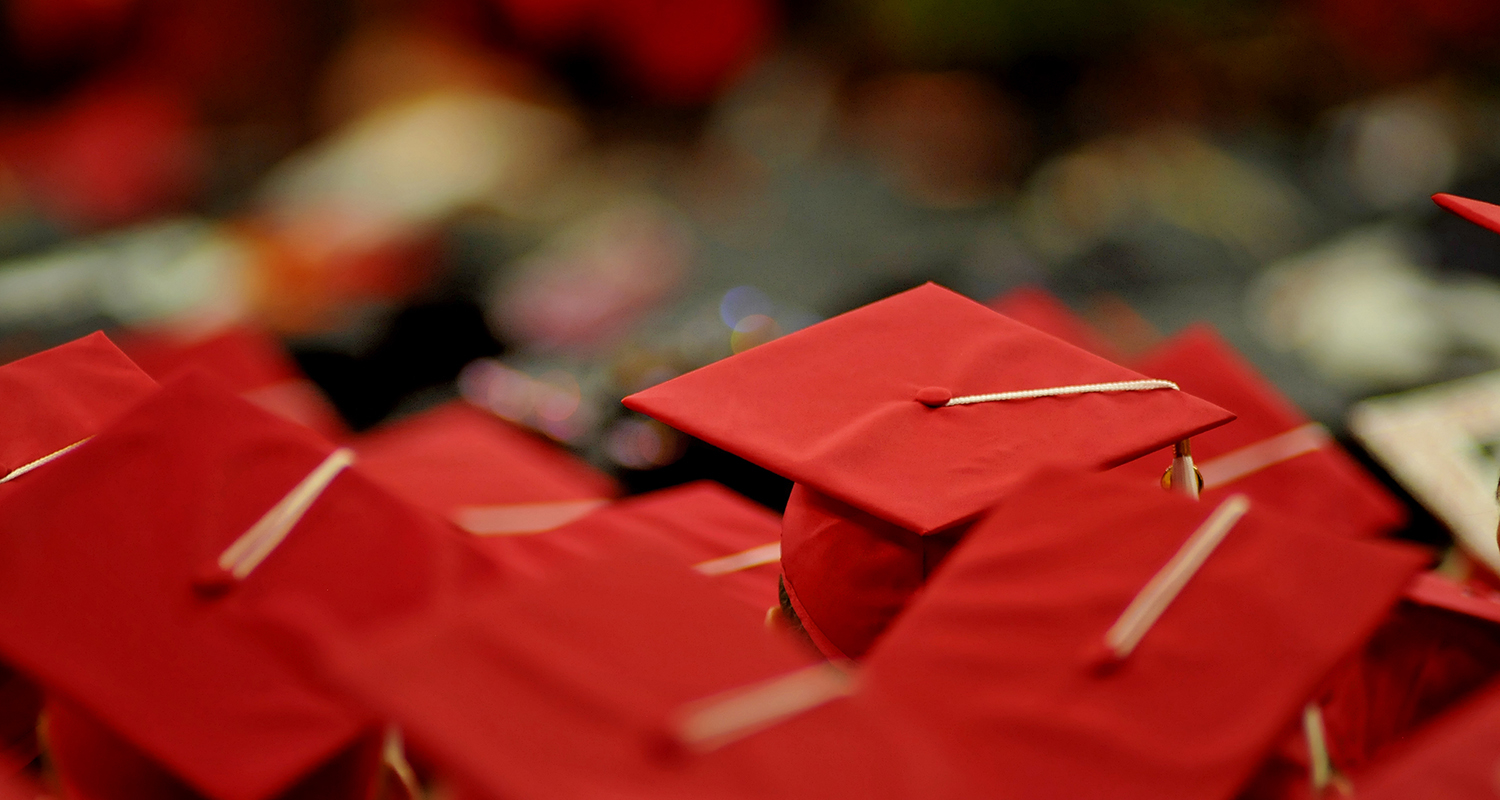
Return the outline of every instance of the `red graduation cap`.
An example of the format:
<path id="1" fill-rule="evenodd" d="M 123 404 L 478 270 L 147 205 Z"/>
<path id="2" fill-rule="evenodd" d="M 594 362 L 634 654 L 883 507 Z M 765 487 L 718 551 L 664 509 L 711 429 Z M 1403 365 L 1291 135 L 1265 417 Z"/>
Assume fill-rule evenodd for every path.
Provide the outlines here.
<path id="1" fill-rule="evenodd" d="M 1497 764 L 1500 760 L 1500 684 L 1496 682 L 1479 695 L 1446 714 L 1367 771 L 1352 777 L 1354 796 L 1362 800 L 1479 800 L 1497 796 Z"/>
<path id="2" fill-rule="evenodd" d="M 1477 200 L 1444 193 L 1432 195 L 1432 200 L 1438 205 L 1448 211 L 1473 223 L 1500 234 L 1500 206 Z"/>
<path id="3" fill-rule="evenodd" d="M 0 497 L 26 482 L 22 478 L 93 435 L 157 389 L 156 384 L 100 332 L 0 366 L 0 413 L 6 420 L 0 439 Z M 0 663 L 0 756 L 7 752 L 27 761 L 35 752 L 34 732 L 42 698 L 31 684 Z"/>
<path id="4" fill-rule="evenodd" d="M 1352 536 L 1385 535 L 1405 523 L 1404 507 L 1335 442 L 1326 429 L 1312 422 L 1207 325 L 1198 325 L 1186 330 L 1136 364 L 1141 372 L 1174 381 L 1185 390 L 1236 413 L 1236 422 L 1199 435 L 1192 442 L 1193 455 L 1204 483 L 1202 498 L 1207 503 L 1241 492 L 1262 504 L 1326 530 Z M 1155 481 L 1166 467 L 1165 459 L 1143 458 L 1119 469 Z"/>
<path id="5" fill-rule="evenodd" d="M 555 528 L 591 511 L 619 493 L 613 480 L 570 454 L 463 401 L 455 401 L 381 427 L 353 441 L 363 471 L 407 501 L 480 535 L 528 533 Z"/>
<path id="6" fill-rule="evenodd" d="M 945 755 L 894 719 L 879 716 L 856 694 L 857 680 L 838 665 L 810 661 L 806 652 L 747 618 L 704 579 L 650 547 L 620 546 L 596 559 L 582 559 L 546 581 L 510 584 L 505 592 L 477 597 L 358 641 L 348 639 L 329 649 L 330 678 L 401 726 L 408 741 L 460 782 L 486 797 L 527 798 L 662 797 L 894 798 L 959 796 Z"/>
<path id="7" fill-rule="evenodd" d="M 66 698 L 197 791 L 222 800 L 261 800 L 285 789 L 369 731 L 369 718 L 305 677 L 299 651 L 269 632 L 264 609 L 301 599 L 323 616 L 353 630 L 375 625 L 493 576 L 492 566 L 449 527 L 400 502 L 347 466 L 350 452 L 332 448 L 321 436 L 252 406 L 197 374 L 173 382 L 64 459 L 36 472 L 0 504 L 0 653 L 55 694 Z"/>
<path id="8" fill-rule="evenodd" d="M 933 733 L 982 781 L 977 797 L 1228 798 L 1240 786 L 1335 663 L 1369 635 L 1423 560 L 1413 547 L 1333 536 L 1281 516 L 1240 495 L 1200 504 L 1117 475 L 1040 473 L 981 520 L 870 654 L 864 674 L 867 690 Z"/>
<path id="9" fill-rule="evenodd" d="M 191 338 L 164 332 L 135 331 L 121 337 L 121 347 L 148 373 L 158 380 L 165 380 L 184 370 L 199 369 L 214 375 L 253 403 L 280 416 L 310 427 L 335 442 L 348 437 L 347 427 L 327 397 L 304 375 L 279 341 L 264 331 L 248 326 L 234 326 L 201 338 Z"/>
<path id="10" fill-rule="evenodd" d="M 1049 464 L 1105 469 L 1232 420 L 1222 409 L 1030 328 L 939 286 L 927 284 L 807 328 L 625 398 L 626 405 L 798 482 L 784 516 L 782 564 L 786 588 L 804 626 L 829 656 L 858 658 L 949 544 L 919 539 L 971 519 L 1001 499 L 1031 470 Z"/>
<path id="11" fill-rule="evenodd" d="M 758 621 L 777 600 L 781 519 L 773 512 L 710 480 L 697 482 L 636 496 L 611 504 L 561 528 L 536 535 L 482 537 L 479 545 L 511 571 L 540 578 L 583 557 L 597 556 L 624 542 L 646 543 L 712 579 L 713 585 L 741 603 Z"/>
<path id="12" fill-rule="evenodd" d="M 1126 361 L 1125 354 L 1053 295 L 1045 290 L 1034 286 L 1022 286 L 990 301 L 987 305 L 993 310 L 1082 349 L 1118 363 Z"/>

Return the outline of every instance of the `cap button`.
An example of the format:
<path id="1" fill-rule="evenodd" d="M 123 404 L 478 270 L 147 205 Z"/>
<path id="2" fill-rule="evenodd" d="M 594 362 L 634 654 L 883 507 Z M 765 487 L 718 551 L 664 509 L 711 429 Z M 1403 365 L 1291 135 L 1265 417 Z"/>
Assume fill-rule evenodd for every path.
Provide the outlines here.
<path id="1" fill-rule="evenodd" d="M 929 386 L 920 390 L 916 393 L 915 399 L 919 402 L 929 407 L 939 407 L 945 405 L 953 396 L 950 390 L 942 387 Z"/>
<path id="2" fill-rule="evenodd" d="M 233 574 L 221 567 L 216 563 L 212 563 L 197 571 L 191 579 L 191 584 L 195 593 L 205 599 L 213 599 L 225 594 L 237 585 L 238 581 Z"/>

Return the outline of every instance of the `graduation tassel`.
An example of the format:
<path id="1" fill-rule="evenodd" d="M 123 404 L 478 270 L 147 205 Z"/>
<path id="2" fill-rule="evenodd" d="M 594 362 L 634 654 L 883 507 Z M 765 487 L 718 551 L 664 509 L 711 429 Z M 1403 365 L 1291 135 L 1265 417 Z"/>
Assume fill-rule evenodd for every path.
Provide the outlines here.
<path id="1" fill-rule="evenodd" d="M 15 479 L 56 459 L 82 445 L 92 437 L 88 437 L 12 470 L 0 478 L 0 483 L 8 482 Z"/>
<path id="2" fill-rule="evenodd" d="M 1203 476 L 1193 462 L 1190 439 L 1183 439 L 1174 444 L 1174 457 L 1172 463 L 1163 475 L 1161 482 L 1163 488 L 1180 493 L 1196 501 L 1203 486 Z M 1193 475 L 1193 480 L 1174 481 L 1174 475 Z"/>

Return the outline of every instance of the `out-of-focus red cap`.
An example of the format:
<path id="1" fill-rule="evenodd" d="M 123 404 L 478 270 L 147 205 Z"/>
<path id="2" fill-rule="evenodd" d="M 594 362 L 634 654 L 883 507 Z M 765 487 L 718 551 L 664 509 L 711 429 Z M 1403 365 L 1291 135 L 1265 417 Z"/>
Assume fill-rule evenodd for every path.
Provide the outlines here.
<path id="1" fill-rule="evenodd" d="M 1185 390 L 1236 413 L 1236 422 L 1194 437 L 1192 451 L 1204 482 L 1202 499 L 1209 503 L 1235 493 L 1244 493 L 1260 504 L 1329 531 L 1352 536 L 1375 536 L 1391 532 L 1405 523 L 1406 513 L 1402 505 L 1339 446 L 1323 426 L 1312 422 L 1211 328 L 1201 324 L 1183 332 L 1136 364 L 1142 372 L 1174 381 Z M 1170 450 L 1159 456 L 1142 458 L 1119 469 L 1155 482 L 1173 458 Z"/>
<path id="2" fill-rule="evenodd" d="M 802 487 L 789 504 L 783 529 L 782 564 L 785 583 L 804 626 L 830 657 L 858 658 L 930 567 L 935 553 L 917 537 L 952 528 L 1001 500 L 1028 472 L 1050 463 L 1102 470 L 1222 424 L 1234 417 L 1223 409 L 1067 344 L 936 285 L 927 284 L 783 337 L 626 398 L 626 405 L 794 480 Z M 977 395 L 1098 385 L 1158 387 L 967 403 L 957 402 Z"/>
<path id="3" fill-rule="evenodd" d="M 1117 363 L 1126 362 L 1126 355 L 1107 340 L 1087 322 L 1081 318 L 1053 295 L 1045 290 L 1034 286 L 1025 286 L 1009 291 L 986 304 L 995 311 L 1080 348 Z"/>
<path id="4" fill-rule="evenodd" d="M 483 796 L 508 798 L 681 797 L 883 798 L 956 796 L 946 755 L 892 720 L 878 716 L 856 695 L 854 678 L 833 663 L 811 663 L 808 654 L 754 622 L 670 555 L 622 545 L 600 558 L 582 560 L 544 582 L 511 584 L 504 594 L 474 599 L 435 616 L 416 618 L 370 639 L 330 651 L 332 677 L 401 726 L 412 745 Z"/>
<path id="5" fill-rule="evenodd" d="M 520 534 L 552 529 L 590 512 L 619 493 L 613 479 L 553 445 L 463 401 L 455 401 L 381 427 L 355 440 L 353 446 L 360 455 L 361 469 L 402 498 L 479 535 Z"/>
<path id="6" fill-rule="evenodd" d="M 69 343 L 0 366 L 0 411 L 6 418 L 5 432 L 0 437 L 0 478 L 89 438 L 157 389 L 157 384 L 101 333 L 95 333 Z"/>
<path id="7" fill-rule="evenodd" d="M 781 521 L 777 514 L 710 480 L 693 483 L 636 496 L 609 505 L 558 529 L 533 536 L 497 536 L 480 538 L 479 545 L 512 572 L 542 578 L 582 557 L 596 556 L 623 542 L 647 543 L 711 579 L 713 585 L 744 605 L 746 612 L 758 621 L 777 600 Z"/>
<path id="8" fill-rule="evenodd" d="M 1478 800 L 1496 797 L 1496 766 L 1500 758 L 1500 683 L 1492 686 L 1437 720 L 1367 771 L 1353 776 L 1354 796 L 1364 800 Z"/>
<path id="9" fill-rule="evenodd" d="M 349 430 L 332 404 L 296 365 L 279 341 L 264 331 L 246 326 L 234 326 L 203 338 L 191 339 L 165 333 L 134 331 L 120 338 L 121 347 L 143 370 L 161 382 L 184 370 L 197 369 L 210 373 L 250 401 L 276 414 L 314 429 L 332 441 L 339 441 L 347 437 Z"/>
<path id="10" fill-rule="evenodd" d="M 1444 193 L 1432 195 L 1432 200 L 1447 211 L 1494 232 L 1500 233 L 1500 206 L 1486 202 Z"/>
<path id="11" fill-rule="evenodd" d="M 49 690 L 70 700 L 200 793 L 225 800 L 262 800 L 286 789 L 369 730 L 369 718 L 306 677 L 299 647 L 270 633 L 263 609 L 300 601 L 333 624 L 356 630 L 411 612 L 469 584 L 493 581 L 494 567 L 451 528 L 402 503 L 346 465 L 347 451 L 336 451 L 318 434 L 252 406 L 201 374 L 177 379 L 69 455 L 35 472 L 0 503 L 0 653 Z M 123 784 L 118 796 L 136 796 Z"/>
<path id="12" fill-rule="evenodd" d="M 1335 664 L 1369 636 L 1423 560 L 1414 547 L 1336 537 L 1277 514 L 1240 495 L 1199 504 L 1121 476 L 1043 472 L 980 520 L 866 660 L 867 690 L 929 730 L 982 781 L 974 795 L 1019 798 L 1223 798 L 1232 796 Z"/>

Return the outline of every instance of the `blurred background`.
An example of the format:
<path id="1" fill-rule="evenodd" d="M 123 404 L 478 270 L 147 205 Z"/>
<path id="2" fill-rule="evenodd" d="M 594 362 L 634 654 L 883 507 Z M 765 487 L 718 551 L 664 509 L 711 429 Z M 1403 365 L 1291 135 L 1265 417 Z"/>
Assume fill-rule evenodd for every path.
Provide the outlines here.
<path id="1" fill-rule="evenodd" d="M 1024 284 L 1048 288 L 1130 355 L 1198 319 L 1213 323 L 1312 417 L 1339 431 L 1348 405 L 1362 398 L 1490 369 L 1500 364 L 1500 237 L 1439 212 L 1427 198 L 1439 190 L 1500 202 L 1500 5 L 1489 0 L 92 0 L 7 0 L 0 18 L 0 362 L 103 328 L 140 358 L 235 331 L 244 340 L 283 347 L 286 374 L 305 375 L 339 413 L 333 429 L 359 430 L 461 395 L 610 469 L 634 492 L 708 476 L 778 507 L 787 484 L 620 407 L 622 395 L 929 279 L 986 302 Z"/>

